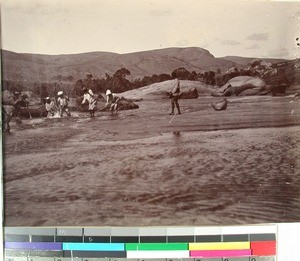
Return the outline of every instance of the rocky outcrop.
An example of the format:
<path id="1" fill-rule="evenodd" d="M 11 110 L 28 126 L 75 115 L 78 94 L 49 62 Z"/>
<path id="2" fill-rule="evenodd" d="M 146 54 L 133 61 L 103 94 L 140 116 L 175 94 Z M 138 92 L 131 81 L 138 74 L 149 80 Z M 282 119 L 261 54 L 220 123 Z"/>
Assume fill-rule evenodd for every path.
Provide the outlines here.
<path id="1" fill-rule="evenodd" d="M 251 95 L 255 95 L 265 90 L 266 84 L 264 80 L 258 77 L 246 76 L 237 76 L 239 77 L 235 77 L 230 80 L 223 86 L 216 91 L 212 93 L 212 96 L 221 97 L 236 96 Z"/>
<path id="2" fill-rule="evenodd" d="M 169 98 L 169 94 L 172 90 L 174 88 L 175 84 L 174 80 L 167 80 L 167 81 L 156 83 L 143 87 L 125 92 L 120 94 L 128 99 L 133 100 L 154 100 L 167 99 Z M 180 84 L 181 98 L 184 99 L 194 99 L 200 96 L 210 96 L 212 92 L 215 88 L 202 82 L 196 81 L 180 80 Z"/>

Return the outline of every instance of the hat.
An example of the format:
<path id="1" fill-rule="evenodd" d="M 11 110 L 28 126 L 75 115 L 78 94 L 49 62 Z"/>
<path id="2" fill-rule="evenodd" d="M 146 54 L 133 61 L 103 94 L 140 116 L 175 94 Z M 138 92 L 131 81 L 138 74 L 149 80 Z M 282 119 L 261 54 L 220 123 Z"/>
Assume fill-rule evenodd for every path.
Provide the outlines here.
<path id="1" fill-rule="evenodd" d="M 110 90 L 107 90 L 106 93 L 106 95 L 108 95 L 112 94 Z"/>
<path id="2" fill-rule="evenodd" d="M 50 100 L 50 97 L 47 97 L 44 99 L 49 100 Z"/>
<path id="3" fill-rule="evenodd" d="M 59 95 L 57 96 L 63 95 L 63 91 L 59 91 L 57 95 Z"/>

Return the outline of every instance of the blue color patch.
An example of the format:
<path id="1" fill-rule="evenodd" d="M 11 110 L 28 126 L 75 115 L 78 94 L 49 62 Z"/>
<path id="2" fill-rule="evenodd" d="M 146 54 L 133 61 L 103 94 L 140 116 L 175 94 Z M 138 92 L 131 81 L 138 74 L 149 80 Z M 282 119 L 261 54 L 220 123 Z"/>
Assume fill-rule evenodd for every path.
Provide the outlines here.
<path id="1" fill-rule="evenodd" d="M 125 244 L 123 243 L 63 243 L 63 250 L 68 250 L 87 251 L 124 251 L 125 249 Z"/>

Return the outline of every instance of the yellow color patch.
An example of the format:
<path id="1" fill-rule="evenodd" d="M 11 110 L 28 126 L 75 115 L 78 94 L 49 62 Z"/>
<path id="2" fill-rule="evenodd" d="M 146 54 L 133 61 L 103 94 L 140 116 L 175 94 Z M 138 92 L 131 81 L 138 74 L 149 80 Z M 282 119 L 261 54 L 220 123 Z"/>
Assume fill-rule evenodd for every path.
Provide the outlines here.
<path id="1" fill-rule="evenodd" d="M 250 249 L 250 242 L 219 242 L 217 243 L 189 243 L 189 250 L 238 250 L 245 249 L 243 250 Z"/>

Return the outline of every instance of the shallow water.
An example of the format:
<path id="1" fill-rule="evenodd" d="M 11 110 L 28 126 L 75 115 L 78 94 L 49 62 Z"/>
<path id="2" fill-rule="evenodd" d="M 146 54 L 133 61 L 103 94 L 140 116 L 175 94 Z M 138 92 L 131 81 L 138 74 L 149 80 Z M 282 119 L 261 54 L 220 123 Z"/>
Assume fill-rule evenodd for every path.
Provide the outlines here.
<path id="1" fill-rule="evenodd" d="M 300 129 L 298 125 L 299 105 L 292 104 L 286 99 L 264 100 L 263 104 L 251 99 L 246 103 L 233 100 L 231 109 L 210 118 L 215 113 L 207 107 L 200 109 L 196 103 L 193 112 L 188 116 L 177 116 L 173 119 L 165 114 L 168 108 L 154 103 L 151 112 L 147 114 L 145 103 L 141 104 L 140 111 L 121 112 L 118 116 L 100 115 L 94 119 L 79 116 L 75 118 L 38 121 L 32 125 L 25 121 L 20 129 L 5 137 L 5 221 L 8 226 L 23 225 L 33 226 L 82 225 L 110 226 L 179 225 L 218 225 L 300 221 Z M 293 127 L 275 127 L 253 128 L 257 123 L 277 126 L 286 123 L 287 114 L 292 108 L 295 112 L 288 120 Z M 187 113 L 190 102 L 182 106 Z M 239 122 L 234 125 L 240 129 L 232 129 L 232 122 Z M 275 119 L 286 119 L 280 122 Z"/>

